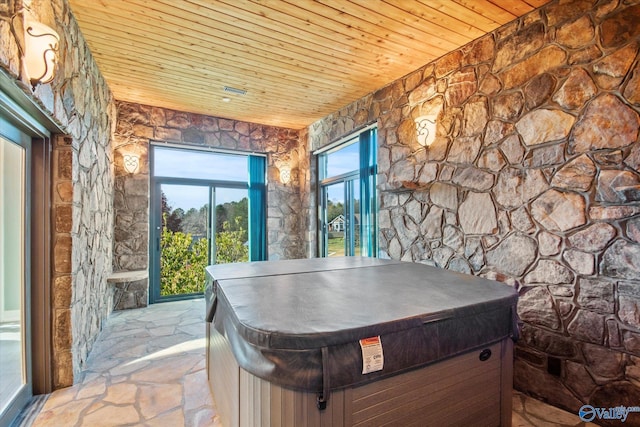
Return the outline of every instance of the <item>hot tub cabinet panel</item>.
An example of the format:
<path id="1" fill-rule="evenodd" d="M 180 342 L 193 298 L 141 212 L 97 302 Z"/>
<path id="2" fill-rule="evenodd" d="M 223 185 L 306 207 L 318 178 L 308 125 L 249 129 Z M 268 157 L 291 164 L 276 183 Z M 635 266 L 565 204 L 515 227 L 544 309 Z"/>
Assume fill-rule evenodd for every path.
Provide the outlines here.
<path id="1" fill-rule="evenodd" d="M 511 422 L 512 343 L 516 330 L 514 320 L 516 293 L 506 285 L 418 264 L 358 258 L 340 258 L 252 263 L 207 267 L 207 300 L 207 370 L 217 409 L 224 426 L 289 426 L 466 425 L 508 426 Z M 378 343 L 385 362 L 368 371 L 360 341 L 368 337 Z"/>
<path id="2" fill-rule="evenodd" d="M 485 348 L 474 351 L 430 365 L 358 387 L 332 391 L 325 410 L 317 410 L 315 393 L 303 392 L 282 387 L 251 374 L 238 366 L 225 339 L 214 328 L 210 328 L 208 362 L 209 382 L 223 427 L 245 427 L 314 426 L 325 427 L 398 425 L 403 426 L 510 426 L 512 413 L 512 340 L 508 338 L 489 346 L 492 355 L 487 361 L 481 362 L 478 356 Z"/>

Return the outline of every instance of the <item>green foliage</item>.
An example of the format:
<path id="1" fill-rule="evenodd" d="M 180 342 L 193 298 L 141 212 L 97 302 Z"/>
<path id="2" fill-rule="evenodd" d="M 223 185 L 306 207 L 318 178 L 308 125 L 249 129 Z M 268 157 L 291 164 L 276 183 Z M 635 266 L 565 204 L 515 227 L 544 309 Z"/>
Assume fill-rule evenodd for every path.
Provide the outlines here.
<path id="1" fill-rule="evenodd" d="M 205 268 L 209 263 L 209 241 L 208 237 L 209 203 L 197 209 L 192 207 L 185 212 L 182 208 L 173 208 L 162 191 L 161 198 L 162 222 L 160 268 L 161 296 L 202 293 L 205 279 Z M 246 197 L 238 202 L 233 201 L 216 206 L 216 263 L 227 263 L 248 261 L 247 231 L 248 227 L 248 201 Z"/>
<path id="2" fill-rule="evenodd" d="M 247 231 L 242 227 L 241 223 L 242 217 L 235 217 L 233 228 L 228 221 L 224 221 L 222 225 L 222 230 L 216 234 L 216 264 L 239 262 L 244 262 L 248 261 L 248 245 L 244 244 L 247 242 Z"/>
<path id="3" fill-rule="evenodd" d="M 202 292 L 205 279 L 205 268 L 208 264 L 208 238 L 194 239 L 191 233 L 186 233 L 179 231 L 173 231 L 167 228 L 166 213 L 163 217 L 163 227 L 161 237 L 161 296 L 197 293 Z M 222 225 L 223 230 L 216 234 L 216 264 L 248 261 L 247 231 L 240 226 L 241 218 L 235 217 L 233 229 L 227 220 Z"/>
<path id="4" fill-rule="evenodd" d="M 190 233 L 175 232 L 170 230 L 164 224 L 161 236 L 161 296 L 194 293 L 202 292 L 205 279 L 205 268 L 208 263 L 208 240 L 204 238 L 195 241 Z"/>
<path id="5" fill-rule="evenodd" d="M 246 230 L 248 229 L 248 198 L 245 197 L 238 202 L 233 201 L 222 204 L 216 205 L 216 230 L 223 230 L 225 222 L 229 223 L 230 230 L 236 231 L 241 229 Z"/>
<path id="6" fill-rule="evenodd" d="M 345 256 L 345 240 L 343 236 L 339 238 L 328 238 L 327 244 L 327 248 L 328 256 Z"/>

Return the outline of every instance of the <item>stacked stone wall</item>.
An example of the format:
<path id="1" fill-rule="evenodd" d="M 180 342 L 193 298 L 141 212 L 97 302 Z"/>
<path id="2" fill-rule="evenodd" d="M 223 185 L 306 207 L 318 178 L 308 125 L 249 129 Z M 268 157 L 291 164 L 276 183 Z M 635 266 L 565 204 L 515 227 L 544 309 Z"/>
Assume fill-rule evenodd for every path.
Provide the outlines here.
<path id="1" fill-rule="evenodd" d="M 518 313 L 522 336 L 516 347 L 515 387 L 575 412 L 585 403 L 601 407 L 636 406 L 640 399 L 640 65 L 638 57 L 640 41 L 640 6 L 639 2 L 575 0 L 553 2 L 437 60 L 309 127 L 310 145 L 314 150 L 375 119 L 379 124 L 380 256 L 423 263 L 503 281 L 519 290 Z M 417 144 L 415 118 L 435 111 L 438 115 L 435 143 L 426 149 Z"/>
<path id="2" fill-rule="evenodd" d="M 217 148 L 245 153 L 253 152 L 267 154 L 267 224 L 268 256 L 269 260 L 305 258 L 309 245 L 305 240 L 306 220 L 301 221 L 299 213 L 303 211 L 302 202 L 305 198 L 304 181 L 308 172 L 308 158 L 306 145 L 300 143 L 300 131 L 237 121 L 118 101 L 118 117 L 114 143 L 115 169 L 116 180 L 114 202 L 116 213 L 115 218 L 114 270 L 135 270 L 148 268 L 149 215 L 149 145 L 151 141 L 162 141 L 189 147 L 204 147 Z M 124 170 L 123 157 L 128 154 L 139 156 L 139 171 L 135 174 L 129 174 Z M 280 180 L 280 167 L 291 167 L 291 183 L 283 184 Z"/>
<path id="3" fill-rule="evenodd" d="M 111 296 L 107 286 L 107 278 L 110 274 L 113 243 L 113 184 L 111 138 L 115 109 L 111 93 L 99 71 L 79 29 L 66 0 L 31 0 L 29 9 L 39 20 L 55 29 L 60 36 L 59 63 L 54 81 L 50 84 L 40 85 L 32 93 L 26 76 L 21 71 L 21 60 L 17 44 L 10 29 L 8 20 L 0 20 L 0 67 L 16 79 L 16 85 L 22 88 L 66 133 L 53 139 L 52 208 L 54 223 L 52 227 L 52 281 L 51 285 L 53 383 L 56 388 L 69 385 L 79 379 L 84 363 L 102 325 L 111 310 Z"/>
<path id="4" fill-rule="evenodd" d="M 53 358 L 56 368 L 53 380 L 56 387 L 67 385 L 73 382 L 73 370 L 71 320 L 71 308 L 73 299 L 72 250 L 73 182 L 73 151 L 71 145 L 71 138 L 60 135 L 53 139 L 53 173 L 52 182 L 55 189 L 53 193 L 53 201 L 54 223 L 52 243 L 53 252 L 52 291 L 53 299 L 52 304 Z"/>
<path id="5" fill-rule="evenodd" d="M 73 195 L 71 218 L 71 317 L 72 365 L 73 379 L 78 380 L 92 346 L 112 308 L 112 292 L 106 283 L 110 273 L 113 247 L 113 155 L 111 147 L 111 139 L 115 122 L 115 107 L 112 95 L 106 83 L 101 75 L 66 1 L 52 1 L 57 31 L 61 37 L 59 74 L 50 86 L 52 109 L 55 118 L 62 123 L 70 141 Z M 71 378 L 67 377 L 56 385 L 61 386 L 72 384 Z M 40 90 L 48 95 L 47 86 L 42 86 Z M 54 181 L 54 191 L 59 189 L 58 183 Z M 63 328 L 59 334 L 64 335 Z"/>

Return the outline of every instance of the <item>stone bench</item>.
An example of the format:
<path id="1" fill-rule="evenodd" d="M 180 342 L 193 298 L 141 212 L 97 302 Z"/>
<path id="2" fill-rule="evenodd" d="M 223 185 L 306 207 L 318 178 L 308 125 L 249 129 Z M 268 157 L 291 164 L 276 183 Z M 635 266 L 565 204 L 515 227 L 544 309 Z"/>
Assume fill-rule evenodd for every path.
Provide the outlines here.
<path id="1" fill-rule="evenodd" d="M 113 310 L 121 310 L 145 307 L 148 305 L 148 270 L 136 270 L 134 271 L 120 271 L 112 273 L 107 279 L 108 284 L 113 286 Z"/>

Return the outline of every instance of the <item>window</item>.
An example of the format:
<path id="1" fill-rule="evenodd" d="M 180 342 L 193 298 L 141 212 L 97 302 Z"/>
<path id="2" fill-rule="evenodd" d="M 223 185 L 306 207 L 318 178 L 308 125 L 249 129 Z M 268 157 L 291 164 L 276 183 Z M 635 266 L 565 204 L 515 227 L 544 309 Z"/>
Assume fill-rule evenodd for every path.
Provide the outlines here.
<path id="1" fill-rule="evenodd" d="M 373 257 L 377 256 L 377 199 L 376 195 L 377 153 L 377 131 L 374 126 L 348 138 L 338 145 L 318 154 L 319 206 L 319 252 L 322 257 L 339 256 L 364 256 Z"/>
<path id="2" fill-rule="evenodd" d="M 152 145 L 152 195 L 150 252 L 151 256 L 151 303 L 191 297 L 201 293 L 204 280 L 204 266 L 213 264 L 265 260 L 266 256 L 265 208 L 266 204 L 266 160 L 264 156 L 226 153 Z"/>

